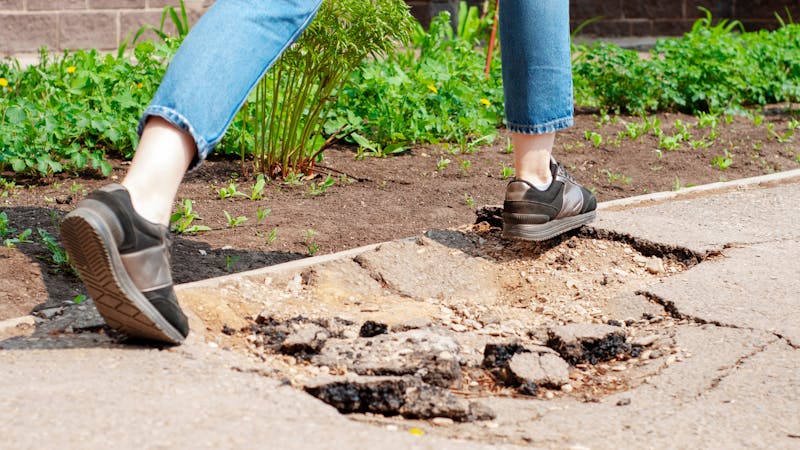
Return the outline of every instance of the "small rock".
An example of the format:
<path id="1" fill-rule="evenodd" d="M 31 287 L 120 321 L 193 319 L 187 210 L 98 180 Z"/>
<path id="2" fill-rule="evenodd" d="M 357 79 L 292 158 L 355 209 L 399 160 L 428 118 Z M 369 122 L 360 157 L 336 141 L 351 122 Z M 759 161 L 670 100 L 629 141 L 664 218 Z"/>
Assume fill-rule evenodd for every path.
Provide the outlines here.
<path id="1" fill-rule="evenodd" d="M 555 395 L 552 391 L 547 391 L 545 394 L 545 398 L 548 399 L 552 399 L 556 396 Z"/>
<path id="2" fill-rule="evenodd" d="M 630 341 L 631 345 L 633 346 L 646 347 L 650 346 L 654 343 L 659 339 L 659 335 L 649 335 L 635 338 Z"/>
<path id="3" fill-rule="evenodd" d="M 649 273 L 654 274 L 659 274 L 665 271 L 663 262 L 660 258 L 652 257 L 647 262 L 645 268 Z"/>
<path id="4" fill-rule="evenodd" d="M 519 384 L 532 383 L 541 386 L 559 388 L 569 382 L 569 365 L 560 357 L 556 355 L 548 353 L 539 354 L 539 353 L 526 352 L 514 355 L 508 363 L 508 369 Z"/>
<path id="5" fill-rule="evenodd" d="M 433 417 L 435 418 L 431 419 L 431 423 L 438 426 L 446 426 L 454 424 L 454 420 L 450 418 L 446 417 Z"/>
<path id="6" fill-rule="evenodd" d="M 571 393 L 573 390 L 574 389 L 572 385 L 570 384 L 565 384 L 561 386 L 561 388 L 562 392 L 569 393 Z"/>
<path id="7" fill-rule="evenodd" d="M 612 366 L 611 369 L 614 371 L 623 371 L 627 370 L 627 366 L 623 364 L 619 364 L 619 365 Z"/>
<path id="8" fill-rule="evenodd" d="M 645 350 L 639 356 L 641 360 L 646 360 L 651 359 L 653 352 L 652 350 Z"/>
<path id="9" fill-rule="evenodd" d="M 626 406 L 631 404 L 631 399 L 629 398 L 622 398 L 615 404 L 618 406 Z"/>
<path id="10" fill-rule="evenodd" d="M 468 328 L 464 325 L 456 323 L 455 323 L 450 326 L 450 329 L 455 332 L 465 332 L 467 329 Z"/>

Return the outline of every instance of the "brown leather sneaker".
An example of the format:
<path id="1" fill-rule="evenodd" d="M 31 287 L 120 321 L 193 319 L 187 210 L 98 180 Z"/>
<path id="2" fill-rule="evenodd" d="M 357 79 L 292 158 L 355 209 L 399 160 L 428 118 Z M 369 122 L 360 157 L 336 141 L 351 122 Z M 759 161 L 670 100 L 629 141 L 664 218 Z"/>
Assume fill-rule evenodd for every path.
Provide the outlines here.
<path id="1" fill-rule="evenodd" d="M 181 343 L 188 334 L 188 322 L 177 301 L 171 276 L 169 231 L 165 226 L 147 221 L 134 211 L 128 191 L 120 184 L 112 184 L 92 193 L 64 218 L 61 227 L 61 237 L 63 244 L 101 315 L 109 326 L 133 337 L 175 344 Z"/>
<path id="2" fill-rule="evenodd" d="M 507 186 L 503 212 L 503 237 L 536 241 L 547 240 L 570 230 L 591 222 L 596 216 L 596 200 L 594 195 L 575 181 L 566 171 L 563 166 L 552 160 L 550 166 L 553 177 L 553 181 L 547 190 L 541 191 L 524 180 L 512 180 Z"/>

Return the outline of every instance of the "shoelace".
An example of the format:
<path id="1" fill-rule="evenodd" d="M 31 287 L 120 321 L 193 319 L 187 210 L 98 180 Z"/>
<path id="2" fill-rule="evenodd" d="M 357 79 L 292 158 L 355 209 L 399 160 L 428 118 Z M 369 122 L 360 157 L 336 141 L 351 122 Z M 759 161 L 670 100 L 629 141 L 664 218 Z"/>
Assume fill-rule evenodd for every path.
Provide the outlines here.
<path id="1" fill-rule="evenodd" d="M 577 183 L 577 182 L 561 163 L 556 163 L 557 165 L 557 174 L 561 175 L 564 178 L 573 183 Z"/>

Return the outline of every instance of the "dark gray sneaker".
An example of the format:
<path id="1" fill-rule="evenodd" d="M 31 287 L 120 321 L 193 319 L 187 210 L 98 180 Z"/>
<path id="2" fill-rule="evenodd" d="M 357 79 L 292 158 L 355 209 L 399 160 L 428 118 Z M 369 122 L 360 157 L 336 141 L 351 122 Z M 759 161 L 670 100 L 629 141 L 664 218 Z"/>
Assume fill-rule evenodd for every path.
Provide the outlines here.
<path id="1" fill-rule="evenodd" d="M 596 200 L 594 195 L 575 181 L 566 171 L 563 166 L 551 160 L 551 170 L 553 177 L 553 182 L 547 190 L 541 191 L 524 180 L 512 180 L 507 187 L 503 210 L 503 237 L 537 241 L 546 240 L 590 222 L 596 217 Z"/>
<path id="2" fill-rule="evenodd" d="M 177 301 L 171 276 L 169 231 L 165 226 L 147 221 L 134 211 L 128 191 L 122 185 L 112 184 L 92 193 L 64 218 L 61 227 L 61 239 L 96 306 L 108 325 L 132 337 L 177 344 L 181 343 L 188 334 L 188 322 Z"/>

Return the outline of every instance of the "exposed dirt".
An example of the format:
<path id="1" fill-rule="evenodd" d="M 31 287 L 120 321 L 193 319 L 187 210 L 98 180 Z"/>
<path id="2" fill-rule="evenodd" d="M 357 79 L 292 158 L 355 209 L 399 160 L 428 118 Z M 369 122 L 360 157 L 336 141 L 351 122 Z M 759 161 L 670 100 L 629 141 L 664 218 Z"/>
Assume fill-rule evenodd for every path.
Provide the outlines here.
<path id="1" fill-rule="evenodd" d="M 511 166 L 505 131 L 501 131 L 496 142 L 468 154 L 452 154 L 447 146 L 414 147 L 407 155 L 385 159 L 367 158 L 355 161 L 353 148 L 339 147 L 327 151 L 318 171 L 337 177 L 336 184 L 319 195 L 310 195 L 309 184 L 322 181 L 320 177 L 294 185 L 278 182 L 267 183 L 264 200 L 253 201 L 242 197 L 220 200 L 217 191 L 233 182 L 241 192 L 249 193 L 255 181 L 247 166 L 231 160 L 213 160 L 185 178 L 178 198 L 194 200 L 194 211 L 204 219 L 195 223 L 210 226 L 213 231 L 175 237 L 173 277 L 179 284 L 306 257 L 309 253 L 324 254 L 368 244 L 414 235 L 429 229 L 455 227 L 475 222 L 475 209 L 484 204 L 501 204 L 506 181 L 501 176 L 501 166 Z M 793 136 L 792 116 L 773 108 L 760 125 L 747 118 L 736 117 L 729 123 L 720 118 L 717 128 L 719 135 L 707 149 L 695 148 L 685 141 L 677 151 L 658 150 L 658 138 L 651 133 L 634 140 L 627 138 L 614 142 L 627 123 L 641 122 L 639 118 L 613 116 L 605 120 L 596 115 L 578 114 L 575 127 L 558 134 L 555 154 L 586 186 L 595 189 L 600 201 L 798 168 L 798 137 Z M 0 248 L 0 277 L 5 281 L 0 288 L 0 320 L 15 317 L 35 309 L 70 302 L 84 291 L 75 276 L 49 262 L 52 253 L 43 246 L 36 230 L 40 227 L 57 237 L 56 223 L 89 191 L 110 181 L 85 174 L 62 176 L 35 182 L 4 173 L 4 180 L 16 182 L 16 187 L 4 186 L 1 211 L 8 215 L 9 225 L 19 231 L 32 228 L 34 243 L 18 244 L 15 249 Z M 697 124 L 698 118 L 671 114 L 657 115 L 665 135 L 673 135 L 676 118 L 687 124 Z M 587 253 L 568 264 L 586 267 L 608 266 L 607 256 Z M 733 163 L 724 171 L 712 165 L 712 158 L 726 155 Z M 223 211 L 234 217 L 245 216 L 250 220 L 234 228 L 229 227 Z M 711 134 L 711 128 L 694 127 L 689 130 L 695 141 Z M 121 179 L 127 163 L 116 161 L 112 181 Z M 258 208 L 272 210 L 263 220 L 257 221 L 256 212 Z M 446 168 L 436 171 L 440 157 L 452 160 Z M 587 135 L 593 132 L 603 136 L 597 147 Z M 270 243 L 268 236 L 275 229 L 275 239 Z"/>

